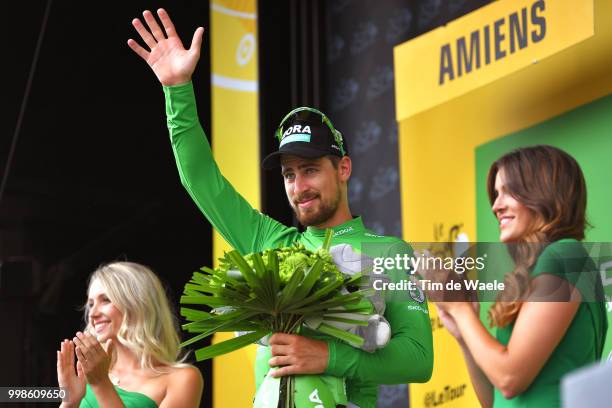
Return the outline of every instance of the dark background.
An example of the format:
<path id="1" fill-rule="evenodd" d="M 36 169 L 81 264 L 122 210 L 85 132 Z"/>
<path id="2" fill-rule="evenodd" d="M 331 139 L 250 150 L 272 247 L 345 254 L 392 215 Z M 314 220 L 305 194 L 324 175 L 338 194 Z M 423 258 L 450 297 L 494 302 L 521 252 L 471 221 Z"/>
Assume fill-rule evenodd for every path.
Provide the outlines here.
<path id="1" fill-rule="evenodd" d="M 146 2 L 140 1 L 99 3 L 55 0 L 2 3 L 4 120 L 0 121 L 0 176 L 4 187 L 0 197 L 0 317 L 5 333 L 0 338 L 0 386 L 56 386 L 55 352 L 60 341 L 82 327 L 82 312 L 88 275 L 102 262 L 127 260 L 149 264 L 167 286 L 172 304 L 176 305 L 183 286 L 193 270 L 211 263 L 211 228 L 181 187 L 165 128 L 163 93 L 152 71 L 126 46 L 126 39 L 137 36 L 129 22 L 146 8 L 167 7 L 184 42 L 189 45 L 195 27 L 209 25 L 209 2 L 203 1 Z M 483 5 L 488 0 L 391 0 L 374 2 L 365 0 L 259 0 L 258 9 L 261 156 L 276 148 L 272 135 L 280 119 L 294 106 L 309 105 L 322 108 L 345 137 L 355 166 L 349 192 L 354 214 L 363 214 L 366 225 L 380 233 L 401 235 L 397 142 L 393 90 L 392 47 Z M 288 224 L 295 224 L 285 198 L 280 176 L 274 172 L 262 172 L 262 210 Z M 209 39 L 205 33 L 201 60 L 193 79 L 203 128 L 210 135 L 210 80 Z M 406 406 L 403 387 L 382 389 L 381 406 Z M 209 363 L 198 363 L 205 377 L 205 395 L 201 406 L 211 406 L 212 376 Z M 47 7 L 49 11 L 34 74 L 26 90 Z M 20 130 L 15 132 L 26 95 Z"/>

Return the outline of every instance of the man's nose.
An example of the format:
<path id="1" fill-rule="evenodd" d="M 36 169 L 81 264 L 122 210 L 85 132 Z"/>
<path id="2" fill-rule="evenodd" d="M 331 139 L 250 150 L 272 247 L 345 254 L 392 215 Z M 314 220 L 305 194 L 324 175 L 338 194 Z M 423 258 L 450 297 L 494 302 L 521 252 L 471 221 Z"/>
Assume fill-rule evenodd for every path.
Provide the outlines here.
<path id="1" fill-rule="evenodd" d="M 295 177 L 294 184 L 294 190 L 295 194 L 299 195 L 305 191 L 309 189 L 308 184 L 306 179 L 300 175 L 296 175 Z"/>

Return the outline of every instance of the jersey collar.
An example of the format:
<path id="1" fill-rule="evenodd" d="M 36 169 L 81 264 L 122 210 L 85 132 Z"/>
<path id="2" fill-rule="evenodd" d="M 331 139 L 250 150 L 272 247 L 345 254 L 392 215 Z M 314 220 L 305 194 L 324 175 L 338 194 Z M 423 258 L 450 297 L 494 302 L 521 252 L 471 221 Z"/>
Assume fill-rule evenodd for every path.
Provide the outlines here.
<path id="1" fill-rule="evenodd" d="M 362 233 L 366 230 L 361 217 L 359 216 L 349 221 L 339 225 L 332 227 L 332 229 L 334 232 L 334 237 L 347 235 L 351 235 L 357 233 Z M 311 235 L 316 236 L 324 237 L 326 229 L 320 229 L 312 226 L 308 226 L 306 232 Z"/>

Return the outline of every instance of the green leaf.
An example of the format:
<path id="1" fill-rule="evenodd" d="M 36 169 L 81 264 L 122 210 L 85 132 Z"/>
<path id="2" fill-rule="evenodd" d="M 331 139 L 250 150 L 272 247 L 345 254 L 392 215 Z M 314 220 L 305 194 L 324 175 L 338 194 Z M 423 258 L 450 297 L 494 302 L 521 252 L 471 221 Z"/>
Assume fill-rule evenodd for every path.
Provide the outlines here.
<path id="1" fill-rule="evenodd" d="M 212 316 L 210 313 L 200 310 L 182 307 L 180 309 L 180 315 L 184 317 L 189 320 L 193 321 L 200 320 L 208 318 Z"/>
<path id="2" fill-rule="evenodd" d="M 199 269 L 204 272 L 210 275 L 214 275 L 215 273 L 216 272 L 212 269 L 206 266 L 204 266 Z M 198 274 L 198 272 L 195 272 L 195 274 Z"/>
<path id="3" fill-rule="evenodd" d="M 368 320 L 352 319 L 341 317 L 336 317 L 325 315 L 324 321 L 329 322 L 334 322 L 343 323 L 362 326 L 368 326 Z M 366 316 L 368 315 L 363 315 Z"/>
<path id="4" fill-rule="evenodd" d="M 251 255 L 253 263 L 254 268 L 257 275 L 260 279 L 263 279 L 265 272 L 266 267 L 260 254 L 256 252 Z"/>
<path id="5" fill-rule="evenodd" d="M 325 237 L 322 248 L 326 250 L 327 251 L 329 251 L 334 232 L 333 229 L 329 228 L 326 231 Z"/>
<path id="6" fill-rule="evenodd" d="M 224 299 L 210 296 L 202 295 L 197 296 L 181 296 L 180 301 L 181 304 L 197 304 L 206 305 L 212 307 L 234 306 L 234 303 L 229 303 Z"/>
<path id="7" fill-rule="evenodd" d="M 200 292 L 190 289 L 184 289 L 183 294 L 185 296 L 202 296 L 204 295 Z"/>
<path id="8" fill-rule="evenodd" d="M 249 298 L 248 294 L 244 294 L 232 288 L 222 287 L 218 289 L 217 294 L 218 297 L 232 300 L 235 303 L 240 303 L 248 300 Z"/>
<path id="9" fill-rule="evenodd" d="M 296 300 L 302 299 L 306 297 L 310 292 L 312 288 L 318 280 L 320 276 L 324 266 L 324 262 L 322 259 L 318 259 L 312 266 L 308 271 L 304 279 L 296 291 L 296 295 L 295 296 Z"/>
<path id="10" fill-rule="evenodd" d="M 184 324 L 180 327 L 187 330 L 193 331 L 194 328 L 199 328 L 199 331 L 206 330 L 210 327 L 213 327 L 231 321 L 240 321 L 244 319 L 244 315 L 247 314 L 255 315 L 254 311 L 246 311 L 241 309 L 238 309 L 223 313 L 211 314 L 207 317 L 196 321 Z"/>
<path id="11" fill-rule="evenodd" d="M 363 276 L 361 272 L 359 272 L 349 277 L 351 278 L 345 281 L 345 285 L 348 285 L 356 282 L 357 281 L 363 279 L 361 278 L 366 278 L 366 282 L 364 283 L 368 283 L 369 280 L 370 279 L 364 276 Z"/>
<path id="12" fill-rule="evenodd" d="M 285 287 L 282 290 L 279 297 L 278 306 L 278 311 L 283 312 L 286 307 L 293 301 L 298 301 L 302 299 L 295 296 L 299 283 L 303 280 L 304 276 L 303 268 L 299 268 L 294 271 Z"/>
<path id="13" fill-rule="evenodd" d="M 190 333 L 205 333 L 211 328 L 218 327 L 221 323 L 219 322 L 228 323 L 225 321 L 221 321 L 214 318 L 204 319 L 200 321 L 197 321 L 184 324 L 180 327 L 184 330 Z"/>
<path id="14" fill-rule="evenodd" d="M 251 293 L 251 290 L 246 282 L 242 282 L 235 280 L 231 278 L 227 278 L 224 282 L 222 286 L 225 288 L 236 291 L 240 293 L 244 296 L 248 298 Z"/>
<path id="15" fill-rule="evenodd" d="M 215 294 L 218 290 L 218 288 L 212 287 L 211 286 L 207 284 L 193 283 L 186 283 L 184 287 L 185 290 L 196 291 L 203 293 Z"/>
<path id="16" fill-rule="evenodd" d="M 325 297 L 336 290 L 337 290 L 343 285 L 342 281 L 337 280 L 331 282 L 319 289 L 314 293 L 303 299 L 291 304 L 287 307 L 287 311 L 291 312 L 303 306 L 311 304 L 318 302 Z"/>
<path id="17" fill-rule="evenodd" d="M 271 271 L 269 271 L 264 262 L 263 259 L 259 253 L 253 253 L 252 256 L 253 263 L 257 274 L 259 276 L 262 289 L 264 297 L 260 299 L 266 304 L 266 306 L 269 310 L 273 310 L 275 306 L 276 300 L 276 293 L 274 290 L 274 278 Z"/>
<path id="18" fill-rule="evenodd" d="M 188 345 L 192 344 L 207 337 L 209 335 L 205 332 L 202 333 L 180 344 L 180 347 L 184 347 Z"/>
<path id="19" fill-rule="evenodd" d="M 254 289 L 259 286 L 259 280 L 257 276 L 251 267 L 248 263 L 238 251 L 234 250 L 227 253 L 228 258 L 237 266 L 245 279 L 251 288 Z"/>
<path id="20" fill-rule="evenodd" d="M 280 286 L 279 263 L 278 256 L 275 250 L 270 250 L 268 253 L 268 260 L 267 267 L 270 273 L 272 280 L 272 290 L 274 297 L 275 301 L 275 305 L 274 309 L 276 309 L 278 302 L 278 294 L 280 290 Z"/>
<path id="21" fill-rule="evenodd" d="M 199 349 L 195 352 L 196 360 L 201 361 L 219 356 L 240 349 L 253 343 L 271 332 L 267 330 L 258 330 L 258 331 L 237 337 L 206 347 Z"/>
<path id="22" fill-rule="evenodd" d="M 327 309 L 340 307 L 341 306 L 345 306 L 352 303 L 356 303 L 360 301 L 363 295 L 359 292 L 355 292 L 349 294 L 341 295 L 325 301 L 316 303 L 312 303 L 298 309 L 292 309 L 291 313 L 308 315 L 314 313 L 323 311 Z"/>
<path id="23" fill-rule="evenodd" d="M 364 339 L 362 337 L 345 331 L 323 323 L 317 329 L 319 332 L 330 335 L 357 347 L 361 347 L 364 343 Z"/>
<path id="24" fill-rule="evenodd" d="M 371 302 L 368 301 L 364 302 L 360 302 L 356 304 L 351 304 L 347 305 L 342 308 L 334 309 L 329 309 L 325 314 L 349 313 L 372 314 L 375 312 L 374 308 Z"/>
<path id="25" fill-rule="evenodd" d="M 205 320 L 188 323 L 181 326 L 182 329 L 190 333 L 206 333 L 212 328 L 222 327 L 216 330 L 219 331 L 226 332 L 233 331 L 252 331 L 264 328 L 268 328 L 268 325 L 261 322 L 254 322 L 247 319 L 240 321 L 225 321 L 209 319 L 203 319 Z"/>
<path id="26" fill-rule="evenodd" d="M 219 322 L 217 320 L 217 325 L 208 327 L 203 327 L 204 331 L 199 335 L 182 343 L 181 346 L 185 346 L 193 343 L 219 331 L 224 331 L 225 327 L 229 327 L 231 325 L 235 325 L 239 322 L 246 319 L 252 317 L 255 313 L 249 312 L 240 311 L 240 315 L 235 317 L 231 320 Z M 190 325 L 197 323 L 197 322 L 187 324 Z"/>
<path id="27" fill-rule="evenodd" d="M 265 291 L 263 290 L 260 279 L 257 273 L 253 271 L 251 267 L 241 254 L 238 251 L 234 250 L 227 253 L 227 257 L 237 266 L 244 277 L 255 296 L 262 299 L 266 299 Z"/>

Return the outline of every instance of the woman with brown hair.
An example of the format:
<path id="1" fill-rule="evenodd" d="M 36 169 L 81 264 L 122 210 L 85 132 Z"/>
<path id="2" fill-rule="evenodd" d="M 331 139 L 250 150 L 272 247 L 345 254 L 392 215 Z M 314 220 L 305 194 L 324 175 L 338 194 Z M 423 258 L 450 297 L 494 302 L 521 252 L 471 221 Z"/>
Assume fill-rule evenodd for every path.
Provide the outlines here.
<path id="1" fill-rule="evenodd" d="M 436 302 L 442 322 L 461 346 L 476 393 L 483 406 L 508 407 L 552 407 L 561 405 L 559 387 L 561 378 L 570 371 L 600 359 L 607 329 L 607 319 L 602 298 L 602 287 L 596 267 L 582 244 L 586 222 L 586 183 L 578 163 L 564 151 L 551 146 L 536 146 L 516 149 L 497 160 L 490 168 L 487 185 L 493 212 L 499 223 L 500 241 L 507 244 L 514 263 L 514 270 L 505 277 L 505 287 L 489 312 L 490 324 L 498 329 L 495 339 L 479 320 L 477 304 L 465 302 Z"/>

